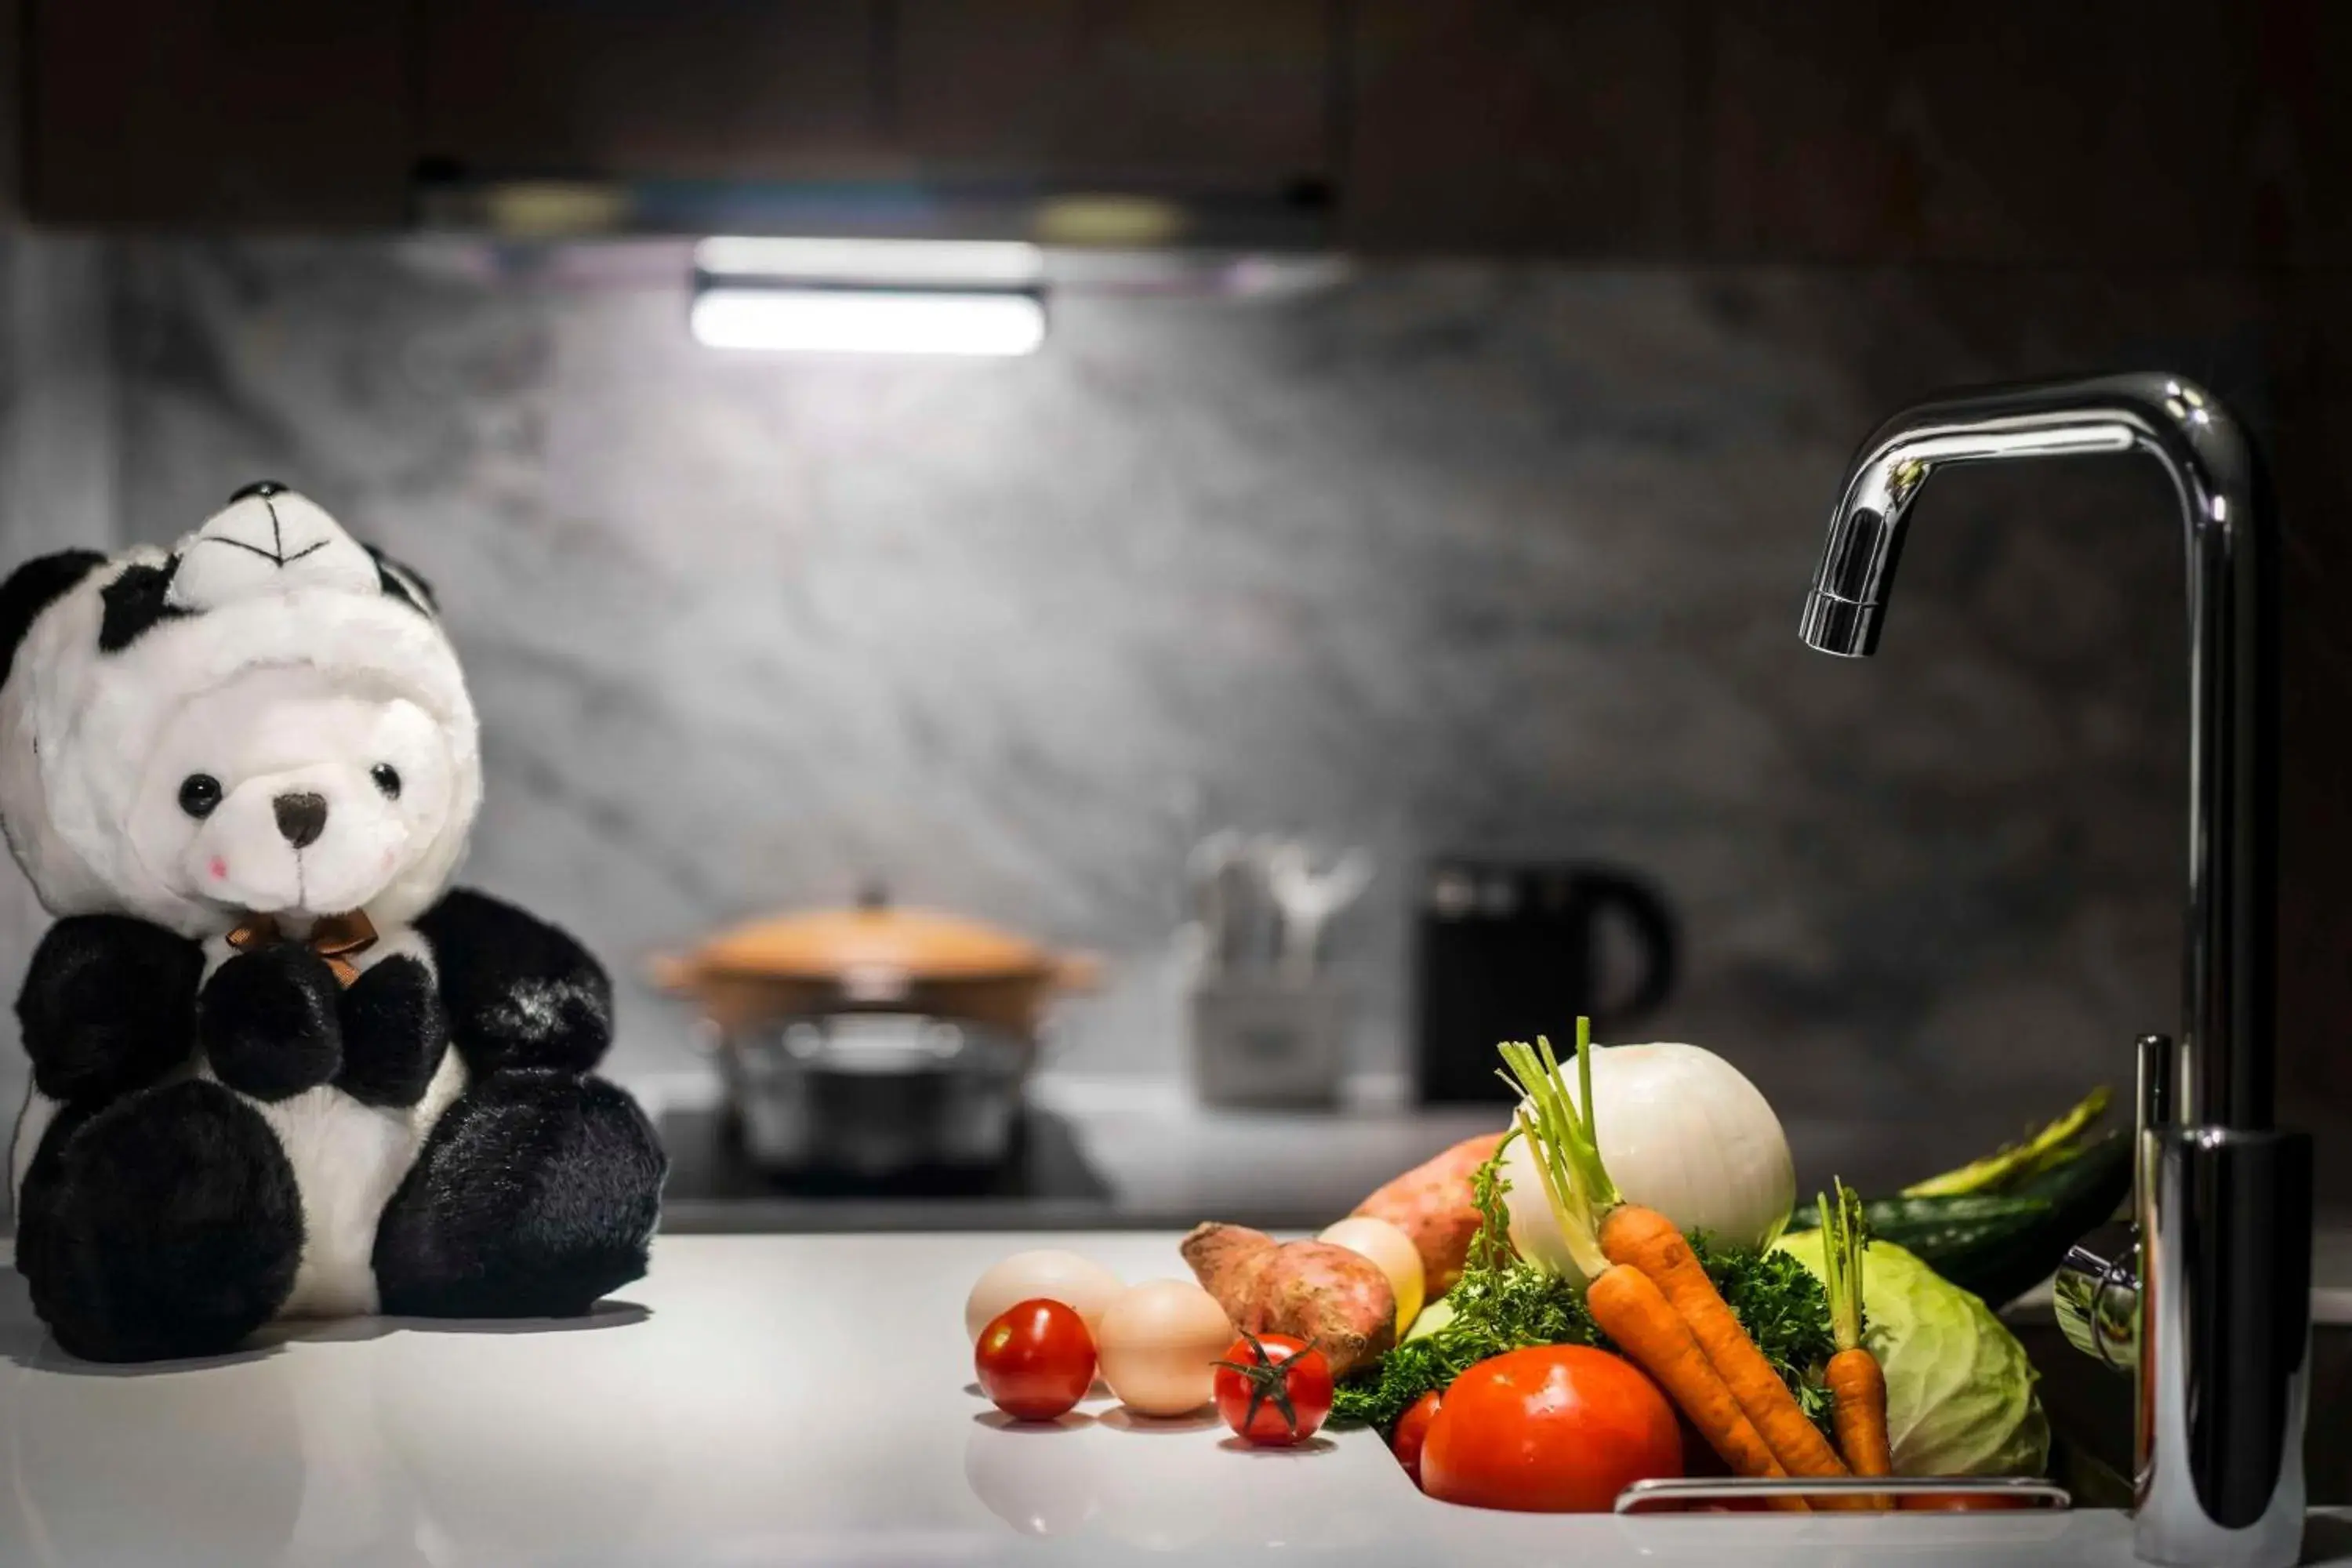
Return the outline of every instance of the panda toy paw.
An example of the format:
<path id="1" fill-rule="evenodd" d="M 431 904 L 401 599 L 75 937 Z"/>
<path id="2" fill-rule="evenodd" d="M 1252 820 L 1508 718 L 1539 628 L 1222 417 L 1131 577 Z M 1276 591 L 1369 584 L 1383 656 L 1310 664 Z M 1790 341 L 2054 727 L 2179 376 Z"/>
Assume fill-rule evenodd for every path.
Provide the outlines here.
<path id="1" fill-rule="evenodd" d="M 221 1082 L 263 1101 L 277 1101 L 331 1081 L 342 1067 L 341 989 L 327 962 L 305 945 L 283 942 L 232 956 L 215 972 L 197 1000 L 198 1037 L 214 1074 Z"/>
<path id="2" fill-rule="evenodd" d="M 363 1104 L 381 1108 L 415 1106 L 425 1095 L 447 1047 L 448 1031 L 446 1010 L 433 973 L 419 958 L 402 953 L 386 959 L 359 975 L 341 997 L 341 1066 L 334 1085 Z"/>
<path id="3" fill-rule="evenodd" d="M 34 1304 L 65 1350 L 88 1360 L 134 1361 L 226 1353 L 272 1318 L 289 1292 L 303 1245 L 302 1210 L 293 1173 L 260 1114 L 217 1084 L 187 1080 L 142 1091 L 55 1125 L 25 1179 L 19 1206 L 18 1268 L 28 1279 Z"/>
<path id="4" fill-rule="evenodd" d="M 380 1221 L 373 1262 L 385 1310 L 403 1314 L 476 1318 L 580 1315 L 610 1291 L 644 1274 L 667 1163 L 651 1126 L 634 1100 L 606 1081 L 545 1069 L 517 1069 L 495 1073 L 473 1086 L 440 1121 Z"/>
<path id="5" fill-rule="evenodd" d="M 103 1101 L 157 1079 L 183 1062 L 187 1055 L 193 1008 L 204 960 L 197 943 L 146 921 L 118 914 L 82 914 L 59 921 L 44 935 L 28 967 L 16 1010 L 38 1091 L 56 1101 Z"/>

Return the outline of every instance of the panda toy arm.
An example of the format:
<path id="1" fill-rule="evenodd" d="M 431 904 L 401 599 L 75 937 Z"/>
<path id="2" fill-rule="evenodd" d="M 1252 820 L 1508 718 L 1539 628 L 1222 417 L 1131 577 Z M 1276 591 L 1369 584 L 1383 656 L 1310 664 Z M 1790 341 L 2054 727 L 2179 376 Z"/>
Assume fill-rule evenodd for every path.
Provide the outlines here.
<path id="1" fill-rule="evenodd" d="M 593 956 L 568 933 L 500 900 L 469 889 L 454 889 L 417 922 L 431 945 L 451 1041 L 476 1076 L 514 1068 L 548 1069 L 571 1074 L 586 1073 L 603 1058 L 611 1042 L 612 1000 L 610 980 Z"/>
<path id="2" fill-rule="evenodd" d="M 110 1100 L 151 1082 L 190 1058 L 194 1044 L 194 1016 L 204 961 L 199 944 L 145 921 L 111 913 L 71 916 L 52 925 L 36 950 L 17 1005 L 22 1035 L 39 1092 L 61 1102 Z"/>

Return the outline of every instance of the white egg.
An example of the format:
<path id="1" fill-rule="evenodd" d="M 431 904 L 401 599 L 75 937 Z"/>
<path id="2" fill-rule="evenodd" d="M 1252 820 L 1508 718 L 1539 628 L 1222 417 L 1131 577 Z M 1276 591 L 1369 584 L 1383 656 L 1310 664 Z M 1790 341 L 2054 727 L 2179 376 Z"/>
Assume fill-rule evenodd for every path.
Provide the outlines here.
<path id="1" fill-rule="evenodd" d="M 1425 1288 L 1424 1270 L 1421 1257 L 1411 1238 L 1392 1222 L 1371 1215 L 1351 1215 L 1325 1229 L 1318 1239 L 1355 1252 L 1373 1262 L 1389 1279 L 1397 1305 L 1397 1333 L 1401 1339 L 1422 1310 Z"/>
<path id="2" fill-rule="evenodd" d="M 1123 1288 L 1118 1277 L 1093 1261 L 1073 1252 L 1058 1249 L 1036 1249 L 1010 1256 L 989 1268 L 973 1286 L 964 1307 L 968 1337 L 976 1342 L 988 1322 L 1020 1301 L 1040 1299 L 1060 1301 L 1077 1312 L 1092 1332 L 1108 1303 Z"/>
<path id="3" fill-rule="evenodd" d="M 1189 1281 L 1163 1279 L 1143 1281 L 1122 1291 L 1105 1310 L 1097 1331 L 1097 1366 L 1105 1382 L 1129 1408 L 1150 1416 L 1177 1416 L 1206 1405 L 1213 1396 L 1216 1361 L 1231 1347 L 1235 1332 L 1223 1308 L 1202 1287 Z"/>

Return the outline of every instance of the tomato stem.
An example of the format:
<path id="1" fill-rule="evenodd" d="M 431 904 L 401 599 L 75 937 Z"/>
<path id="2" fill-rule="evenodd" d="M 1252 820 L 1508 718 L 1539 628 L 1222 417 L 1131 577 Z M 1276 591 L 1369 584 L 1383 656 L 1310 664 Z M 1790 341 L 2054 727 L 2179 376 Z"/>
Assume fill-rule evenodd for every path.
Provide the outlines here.
<path id="1" fill-rule="evenodd" d="M 1244 1433 L 1254 1424 L 1260 1409 L 1270 1399 L 1292 1433 L 1297 1434 L 1299 1423 L 1290 1394 L 1290 1379 L 1297 1362 L 1318 1348 L 1316 1340 L 1309 1340 L 1302 1348 L 1278 1362 L 1271 1357 L 1259 1337 L 1243 1330 L 1240 1336 L 1249 1345 L 1255 1360 L 1247 1363 L 1222 1359 L 1213 1364 L 1236 1373 L 1250 1384 L 1250 1398 L 1243 1426 Z"/>

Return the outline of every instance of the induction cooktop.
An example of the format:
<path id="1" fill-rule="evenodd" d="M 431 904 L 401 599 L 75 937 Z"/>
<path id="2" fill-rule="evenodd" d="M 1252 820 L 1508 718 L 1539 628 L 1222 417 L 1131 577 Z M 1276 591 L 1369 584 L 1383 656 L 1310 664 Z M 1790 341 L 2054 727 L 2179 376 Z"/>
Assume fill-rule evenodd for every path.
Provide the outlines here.
<path id="1" fill-rule="evenodd" d="M 1023 1112 L 1003 1159 L 985 1168 L 924 1167 L 875 1178 L 823 1171 L 784 1173 L 764 1170 L 750 1158 L 730 1115 L 722 1109 L 670 1110 L 660 1117 L 657 1127 L 672 1163 L 665 1195 L 664 1229 L 673 1231 L 1034 1228 L 1085 1228 L 1129 1223 L 1109 1182 L 1087 1158 L 1068 1121 L 1033 1106 Z"/>

